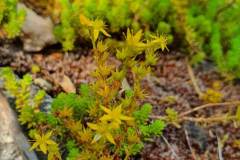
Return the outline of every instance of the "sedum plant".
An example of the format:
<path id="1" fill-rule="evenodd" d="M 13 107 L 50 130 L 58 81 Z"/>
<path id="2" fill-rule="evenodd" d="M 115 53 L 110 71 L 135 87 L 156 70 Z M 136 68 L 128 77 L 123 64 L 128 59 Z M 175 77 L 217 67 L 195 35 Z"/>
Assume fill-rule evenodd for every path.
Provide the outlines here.
<path id="1" fill-rule="evenodd" d="M 25 11 L 23 10 L 18 10 L 17 7 L 18 0 L 1 0 L 0 5 L 0 30 L 2 29 L 6 34 L 8 38 L 14 38 L 20 34 L 21 32 L 21 26 L 23 25 L 25 16 Z"/>
<path id="2" fill-rule="evenodd" d="M 163 36 L 152 36 L 147 40 L 142 39 L 143 35 L 142 31 L 134 32 L 129 29 L 126 34 L 121 46 L 116 49 L 111 49 L 107 42 L 99 40 L 99 33 L 101 32 L 108 36 L 108 33 L 102 28 L 95 28 L 93 24 L 100 21 L 93 21 L 86 19 L 82 24 L 88 31 L 92 40 L 94 57 L 98 68 L 91 74 L 95 78 L 95 82 L 88 84 L 82 84 L 79 90 L 79 94 L 68 93 L 60 93 L 53 101 L 51 109 L 46 112 L 46 108 L 41 103 L 45 95 L 44 91 L 39 91 L 31 99 L 30 88 L 32 82 L 30 75 L 25 75 L 21 81 L 17 79 L 9 68 L 2 69 L 1 76 L 4 80 L 4 86 L 16 99 L 16 107 L 18 111 L 20 122 L 29 129 L 29 135 L 33 142 L 31 149 L 37 150 L 47 155 L 49 160 L 63 159 L 74 160 L 80 159 L 85 160 L 127 159 L 139 153 L 143 147 L 144 141 L 152 137 L 161 135 L 166 123 L 160 120 L 151 121 L 147 120 L 153 108 L 149 103 L 143 104 L 142 103 L 146 94 L 141 85 L 141 81 L 146 75 L 151 73 L 151 66 L 155 65 L 158 58 L 156 53 L 159 49 L 163 50 L 167 49 L 166 43 L 167 39 Z M 122 63 L 119 65 L 109 63 L 110 56 L 115 56 Z M 128 74 L 133 78 L 131 87 L 126 87 Z M 139 55 L 143 55 L 145 59 L 138 59 Z"/>
<path id="3" fill-rule="evenodd" d="M 237 44 L 240 40 L 239 33 L 239 21 L 238 21 L 240 5 L 239 1 L 235 0 L 226 1 L 224 0 L 194 1 L 189 0 L 187 1 L 176 0 L 172 0 L 174 9 L 174 13 L 178 14 L 174 17 L 177 17 L 176 21 L 175 30 L 184 37 L 185 43 L 192 58 L 192 63 L 195 64 L 202 61 L 206 56 L 206 55 L 213 60 L 220 72 L 229 77 L 239 77 L 239 48 Z"/>
<path id="4" fill-rule="evenodd" d="M 59 0 L 59 5 L 61 6 L 60 13 L 60 24 L 55 27 L 55 31 L 54 31 L 57 38 L 62 44 L 64 51 L 66 51 L 73 50 L 74 46 L 74 43 L 77 37 L 77 30 L 79 27 L 79 20 L 78 22 L 79 12 L 80 10 L 78 2 L 76 1 L 72 3 L 68 0 Z"/>

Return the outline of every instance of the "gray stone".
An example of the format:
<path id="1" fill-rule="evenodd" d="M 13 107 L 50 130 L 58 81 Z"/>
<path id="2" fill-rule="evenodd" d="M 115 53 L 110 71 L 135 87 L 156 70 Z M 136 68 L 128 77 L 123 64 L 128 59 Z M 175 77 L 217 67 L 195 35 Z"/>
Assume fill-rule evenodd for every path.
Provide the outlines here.
<path id="1" fill-rule="evenodd" d="M 28 142 L 28 140 L 23 133 L 19 125 L 14 112 L 9 105 L 7 101 L 7 98 L 4 97 L 1 91 L 0 92 L 0 123 L 1 121 L 0 130 L 0 160 L 38 160 L 38 159 L 34 152 L 30 151 L 29 150 L 30 146 Z"/>
<path id="2" fill-rule="evenodd" d="M 37 78 L 33 80 L 34 84 L 38 86 L 46 91 L 51 91 L 53 87 L 51 83 L 46 80 L 42 78 Z"/>
<path id="3" fill-rule="evenodd" d="M 53 23 L 49 17 L 45 18 L 42 17 L 38 15 L 33 11 L 25 6 L 24 4 L 20 3 L 18 5 L 18 9 L 24 9 L 26 12 L 26 18 L 24 23 L 22 27 L 23 36 L 21 36 L 22 41 L 23 39 L 24 49 L 25 51 L 34 52 L 41 51 L 45 46 L 50 45 L 56 43 L 56 41 L 55 37 L 53 33 L 54 24 Z"/>

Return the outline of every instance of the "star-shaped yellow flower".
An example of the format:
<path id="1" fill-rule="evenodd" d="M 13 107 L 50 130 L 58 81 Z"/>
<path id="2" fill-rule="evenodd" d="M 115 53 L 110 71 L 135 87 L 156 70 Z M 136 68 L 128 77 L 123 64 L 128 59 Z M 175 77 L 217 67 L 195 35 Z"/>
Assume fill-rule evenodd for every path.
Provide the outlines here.
<path id="1" fill-rule="evenodd" d="M 115 128 L 119 128 L 119 124 L 120 125 L 122 120 L 126 121 L 130 121 L 134 119 L 131 117 L 126 116 L 122 114 L 122 108 L 120 104 L 119 106 L 118 106 L 112 110 L 109 109 L 103 106 L 101 106 L 102 110 L 106 113 L 108 113 L 104 115 L 99 119 L 103 122 L 108 122 L 106 121 L 110 122 L 109 121 L 111 122 L 113 127 Z"/>
<path id="2" fill-rule="evenodd" d="M 52 140 L 50 138 L 52 134 L 52 132 L 48 132 L 48 133 L 41 135 L 40 135 L 36 133 L 35 136 L 35 140 L 36 140 L 35 142 L 30 149 L 31 150 L 35 149 L 35 148 L 39 147 L 41 151 L 45 154 L 46 154 L 48 150 L 48 146 L 51 145 L 57 145 L 56 142 L 55 142 Z"/>
<path id="3" fill-rule="evenodd" d="M 105 36 L 110 37 L 111 35 L 107 33 L 105 29 L 105 25 L 103 21 L 102 20 L 98 20 L 98 19 L 93 21 L 89 19 L 83 15 L 81 13 L 80 18 L 80 22 L 81 24 L 91 28 L 92 32 L 91 34 L 92 38 L 92 39 L 95 43 L 97 39 L 98 39 L 99 35 L 100 32 L 104 34 Z"/>
<path id="4" fill-rule="evenodd" d="M 111 129 L 107 124 L 103 123 L 97 124 L 91 123 L 87 123 L 87 124 L 89 127 L 90 128 L 93 130 L 94 130 L 99 134 L 95 134 L 97 135 L 95 136 L 93 142 L 94 142 L 98 141 L 101 137 L 107 138 L 106 139 L 113 144 L 116 144 L 113 137 L 111 133 Z"/>

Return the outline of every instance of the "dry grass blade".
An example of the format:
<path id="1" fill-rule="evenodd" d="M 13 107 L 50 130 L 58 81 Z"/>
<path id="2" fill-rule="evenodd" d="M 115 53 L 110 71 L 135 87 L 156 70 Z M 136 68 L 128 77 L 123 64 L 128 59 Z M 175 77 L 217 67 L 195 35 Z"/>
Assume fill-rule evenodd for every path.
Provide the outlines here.
<path id="1" fill-rule="evenodd" d="M 171 145 L 172 144 L 169 144 L 168 140 L 163 136 L 161 136 L 171 151 L 173 156 L 174 156 L 176 160 L 180 160 L 178 155 L 176 153 Z"/>
<path id="2" fill-rule="evenodd" d="M 188 131 L 186 129 L 184 130 L 186 137 L 187 143 L 191 152 L 192 156 L 194 160 L 198 160 L 197 159 L 195 152 L 192 147 L 191 144 L 188 134 Z"/>

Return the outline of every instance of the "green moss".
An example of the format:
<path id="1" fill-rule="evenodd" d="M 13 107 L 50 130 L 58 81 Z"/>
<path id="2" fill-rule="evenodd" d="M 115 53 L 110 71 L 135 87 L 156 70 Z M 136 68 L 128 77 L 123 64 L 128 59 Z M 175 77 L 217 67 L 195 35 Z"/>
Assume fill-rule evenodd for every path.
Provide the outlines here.
<path id="1" fill-rule="evenodd" d="M 18 1 L 16 0 L 4 0 L 0 2 L 0 28 L 2 27 L 5 32 L 7 33 L 7 37 L 10 38 L 14 38 L 20 34 L 21 32 L 21 28 L 24 22 L 25 16 L 25 11 L 23 10 L 17 10 L 17 5 Z"/>

